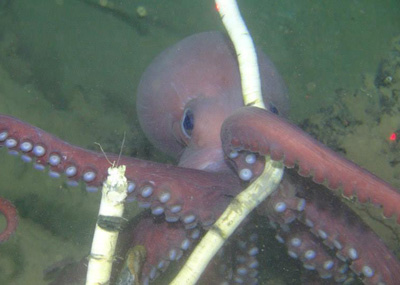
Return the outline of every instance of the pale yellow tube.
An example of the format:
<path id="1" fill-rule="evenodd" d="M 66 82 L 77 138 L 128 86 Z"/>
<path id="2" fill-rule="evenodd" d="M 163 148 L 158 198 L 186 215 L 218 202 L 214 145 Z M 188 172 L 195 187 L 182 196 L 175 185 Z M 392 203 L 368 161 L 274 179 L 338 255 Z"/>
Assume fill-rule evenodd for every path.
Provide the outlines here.
<path id="1" fill-rule="evenodd" d="M 102 196 L 97 223 L 92 244 L 91 252 L 89 257 L 89 261 L 86 281 L 86 285 L 90 285 L 109 284 L 116 245 L 119 233 L 119 224 L 122 223 L 124 208 L 124 202 L 127 195 L 127 191 L 128 183 L 124 173 L 126 169 L 124 165 L 117 167 L 110 167 L 108 170 L 108 176 L 106 181 L 104 182 L 102 190 Z M 109 226 L 104 225 L 104 221 L 109 222 Z"/>
<path id="2" fill-rule="evenodd" d="M 217 221 L 202 239 L 188 259 L 184 266 L 175 278 L 170 284 L 177 285 L 185 284 L 186 285 L 195 284 L 205 269 L 208 264 L 225 242 L 250 212 L 256 207 L 274 191 L 280 183 L 283 173 L 283 165 L 266 158 L 266 164 L 263 173 L 250 185 L 235 198 Z M 252 39 L 240 14 L 236 1 L 232 0 L 216 0 L 216 5 L 226 29 L 234 45 L 238 59 L 239 66 L 241 77 L 242 90 L 244 102 L 246 106 L 250 105 L 265 108 L 262 97 L 259 71 L 256 52 Z"/>

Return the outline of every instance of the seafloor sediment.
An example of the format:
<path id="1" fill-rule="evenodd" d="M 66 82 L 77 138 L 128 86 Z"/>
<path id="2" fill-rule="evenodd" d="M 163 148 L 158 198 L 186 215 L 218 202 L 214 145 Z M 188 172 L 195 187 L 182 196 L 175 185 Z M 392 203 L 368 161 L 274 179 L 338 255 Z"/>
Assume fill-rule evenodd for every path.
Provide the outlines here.
<path id="1" fill-rule="evenodd" d="M 300 125 L 303 129 L 331 148 L 363 166 L 373 173 L 387 181 L 400 190 L 400 36 L 393 39 L 392 48 L 386 57 L 382 59 L 374 74 L 366 73 L 362 75 L 363 81 L 362 86 L 354 90 L 336 89 L 336 99 L 334 104 L 320 109 L 320 111 L 303 121 Z M 358 212 L 369 225 L 382 236 L 393 250 L 398 253 L 399 251 L 400 230 L 389 220 L 381 221 L 382 211 L 370 205 L 360 205 L 349 201 L 349 205 Z"/>

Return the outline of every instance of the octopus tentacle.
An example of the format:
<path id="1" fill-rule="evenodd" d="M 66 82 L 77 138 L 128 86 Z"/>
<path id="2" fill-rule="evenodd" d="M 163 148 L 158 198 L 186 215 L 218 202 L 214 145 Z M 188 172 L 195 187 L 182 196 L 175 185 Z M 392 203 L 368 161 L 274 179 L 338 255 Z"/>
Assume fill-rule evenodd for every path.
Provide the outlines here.
<path id="1" fill-rule="evenodd" d="M 342 283 L 350 279 L 352 275 L 348 269 L 348 265 L 339 259 L 331 256 L 324 247 L 320 240 L 309 232 L 305 226 L 295 222 L 290 227 L 283 227 L 279 229 L 276 238 L 280 243 L 286 244 L 288 251 L 288 255 L 295 259 L 299 259 L 302 263 L 304 268 L 308 270 L 315 270 L 322 279 L 329 279 L 333 278 L 336 282 Z"/>
<path id="2" fill-rule="evenodd" d="M 168 223 L 161 219 L 155 219 L 148 213 L 144 213 L 135 227 L 128 229 L 128 235 L 131 236 L 129 243 L 130 248 L 138 246 L 142 246 L 146 249 L 147 255 L 141 271 L 140 282 L 146 284 L 154 280 L 161 274 L 166 271 L 170 263 L 174 261 L 184 261 L 185 253 L 193 247 L 198 241 L 204 231 L 198 228 L 187 230 L 181 222 L 173 223 Z M 200 284 L 209 284 L 210 280 L 214 283 L 220 280 L 220 283 L 233 282 L 240 284 L 256 284 L 257 269 L 259 265 L 257 259 L 258 252 L 257 241 L 258 237 L 254 230 L 254 225 L 245 223 L 245 224 L 216 256 L 207 268 L 201 278 Z M 127 234 L 125 231 L 123 235 Z"/>
<path id="3" fill-rule="evenodd" d="M 276 191 L 266 200 L 261 203 L 257 209 L 257 214 L 264 216 L 268 216 L 271 222 L 282 224 L 289 224 L 300 217 L 306 206 L 306 202 L 304 198 L 297 197 L 297 189 L 295 185 L 287 178 L 287 175 L 285 175 L 282 180 Z"/>
<path id="4" fill-rule="evenodd" d="M 27 162 L 33 161 L 36 169 L 45 169 L 48 165 L 50 177 L 66 176 L 70 185 L 77 185 L 80 180 L 86 183 L 88 191 L 94 191 L 101 186 L 107 175 L 107 170 L 110 166 L 109 161 L 118 161 L 122 165 L 126 165 L 126 176 L 129 182 L 128 192 L 129 190 L 128 200 L 137 200 L 140 206 L 150 209 L 155 216 L 165 214 L 165 219 L 170 222 L 182 221 L 186 228 L 194 228 L 199 223 L 205 227 L 209 227 L 222 212 L 233 197 L 239 192 L 241 188 L 239 179 L 228 173 L 209 173 L 204 171 L 184 168 L 141 160 L 129 157 L 119 157 L 115 155 L 107 155 L 108 159 L 103 154 L 87 150 L 67 143 L 51 135 L 40 129 L 12 117 L 0 115 L 0 146 L 5 146 L 11 154 L 21 153 L 22 159 Z"/>
<path id="5" fill-rule="evenodd" d="M 286 174 L 282 183 L 272 198 L 262 203 L 262 208 L 257 210 L 259 214 L 266 215 L 274 225 L 279 225 L 277 240 L 287 245 L 289 255 L 302 261 L 305 268 L 317 271 L 323 279 L 332 277 L 338 282 L 342 282 L 352 277 L 346 272 L 347 266 L 356 274 L 361 277 L 366 284 L 395 284 L 400 277 L 400 264 L 391 251 L 387 248 L 379 237 L 355 214 L 335 196 L 324 189 L 315 189 L 316 186 L 306 189 L 306 181 L 293 183 L 290 174 Z M 297 198 L 305 201 L 302 211 L 288 208 L 284 211 L 276 211 L 276 203 L 289 203 Z M 287 219 L 288 211 L 291 215 L 292 219 Z"/>
<path id="6" fill-rule="evenodd" d="M 233 250 L 234 257 L 231 258 L 235 264 L 232 280 L 239 284 L 258 284 L 257 281 L 258 270 L 259 264 L 257 258 L 258 253 L 259 255 L 259 249 L 257 243 L 258 239 L 258 235 L 254 231 L 254 224 L 249 224 L 251 225 L 247 225 L 236 233 L 232 242 L 235 247 Z"/>
<path id="7" fill-rule="evenodd" d="M 0 233 L 0 243 L 4 242 L 10 238 L 10 237 L 15 231 L 18 225 L 18 217 L 16 209 L 13 204 L 9 201 L 3 198 L 0 198 L 0 211 L 4 216 L 6 220 L 7 224 L 6 228 Z"/>
<path id="8" fill-rule="evenodd" d="M 134 246 L 143 245 L 147 253 L 145 263 L 141 271 L 141 275 L 140 279 L 143 284 L 147 284 L 154 279 L 160 274 L 166 270 L 170 262 L 180 260 L 185 252 L 192 247 L 193 243 L 197 241 L 200 236 L 201 232 L 198 228 L 187 230 L 181 222 L 173 223 L 168 223 L 161 219 L 155 219 L 151 215 L 147 215 L 142 218 L 134 229 L 131 240 L 131 245 Z"/>
<path id="9" fill-rule="evenodd" d="M 380 179 L 371 173 L 337 154 L 305 133 L 299 128 L 287 122 L 283 119 L 265 110 L 254 107 L 245 107 L 238 110 L 224 122 L 221 132 L 221 136 L 225 153 L 229 156 L 232 151 L 231 146 L 256 152 L 262 155 L 270 155 L 273 160 L 281 161 L 290 168 L 297 164 L 299 168 L 298 173 L 302 176 L 312 176 L 314 182 L 321 184 L 326 180 L 329 188 L 333 190 L 341 187 L 345 196 L 356 195 L 361 203 L 369 201 L 376 205 L 382 206 L 384 215 L 388 217 L 395 215 L 400 224 L 400 195 L 396 189 L 386 182 Z"/>
<path id="10" fill-rule="evenodd" d="M 198 284 L 258 284 L 257 278 L 258 274 L 259 263 L 257 259 L 259 253 L 259 249 L 257 245 L 258 235 L 256 232 L 254 224 L 246 222 L 225 244 L 212 260 L 204 272 Z"/>
<path id="11" fill-rule="evenodd" d="M 362 220 L 337 198 L 324 191 L 308 191 L 304 193 L 307 203 L 304 212 L 300 219 L 305 225 L 309 227 L 311 232 L 322 241 L 327 246 L 335 251 L 338 258 L 348 263 L 352 271 L 362 278 L 365 284 L 397 284 L 400 279 L 400 263 L 375 232 L 365 225 Z"/>

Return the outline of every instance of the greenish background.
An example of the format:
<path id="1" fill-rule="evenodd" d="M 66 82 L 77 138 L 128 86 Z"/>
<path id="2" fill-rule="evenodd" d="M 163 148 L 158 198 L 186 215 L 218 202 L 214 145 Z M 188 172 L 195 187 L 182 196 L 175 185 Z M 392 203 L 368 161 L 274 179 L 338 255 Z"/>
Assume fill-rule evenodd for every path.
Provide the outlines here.
<path id="1" fill-rule="evenodd" d="M 118 152 L 125 131 L 128 136 L 124 154 L 161 161 L 167 159 L 151 147 L 143 136 L 137 121 L 135 107 L 135 94 L 140 76 L 154 57 L 167 47 L 194 33 L 212 30 L 224 30 L 212 1 L 191 1 L 185 0 L 111 1 L 117 10 L 131 15 L 132 22 L 123 21 L 114 14 L 102 10 L 77 0 L 16 0 L 0 2 L 0 112 L 20 118 L 72 143 L 88 148 L 97 149 L 93 142 L 101 143 L 105 151 Z M 400 33 L 400 2 L 396 0 L 388 1 L 284 1 L 270 1 L 248 0 L 238 2 L 255 42 L 275 63 L 289 88 L 292 121 L 299 122 L 315 113 L 322 107 L 330 106 L 335 101 L 335 91 L 343 88 L 352 90 L 360 87 L 364 73 L 375 73 L 380 60 L 387 54 L 392 39 Z M 0 156 L 0 195 L 12 200 L 18 206 L 21 217 L 21 227 L 10 241 L 0 247 L 0 275 L 4 284 L 41 284 L 42 269 L 72 254 L 76 258 L 87 251 L 97 210 L 97 195 L 87 193 L 79 188 L 66 187 L 63 180 L 49 179 L 46 173 L 41 174 L 2 150 Z M 140 5 L 146 8 L 148 16 L 141 18 L 135 12 Z"/>

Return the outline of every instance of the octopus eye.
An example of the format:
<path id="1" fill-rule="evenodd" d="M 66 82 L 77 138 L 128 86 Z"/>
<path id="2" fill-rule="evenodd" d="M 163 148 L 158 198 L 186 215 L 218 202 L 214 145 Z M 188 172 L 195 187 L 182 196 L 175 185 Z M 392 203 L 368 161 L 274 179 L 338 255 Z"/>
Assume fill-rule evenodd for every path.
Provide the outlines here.
<path id="1" fill-rule="evenodd" d="M 192 110 L 188 109 L 185 109 L 181 123 L 181 128 L 183 133 L 187 138 L 191 138 L 192 133 L 194 126 L 194 118 Z"/>
<path id="2" fill-rule="evenodd" d="M 269 110 L 273 113 L 277 115 L 279 115 L 279 111 L 273 104 L 269 103 Z"/>

